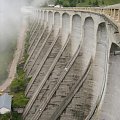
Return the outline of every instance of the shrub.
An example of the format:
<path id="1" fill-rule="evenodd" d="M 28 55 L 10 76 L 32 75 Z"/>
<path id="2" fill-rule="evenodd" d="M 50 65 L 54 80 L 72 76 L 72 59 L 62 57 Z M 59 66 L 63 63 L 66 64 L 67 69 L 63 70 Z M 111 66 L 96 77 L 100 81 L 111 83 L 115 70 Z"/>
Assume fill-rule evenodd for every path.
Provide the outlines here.
<path id="1" fill-rule="evenodd" d="M 18 93 L 20 91 L 24 91 L 27 83 L 26 84 L 25 76 L 25 72 L 20 68 L 18 69 L 17 70 L 17 76 L 12 82 L 10 86 L 10 89 L 12 93 Z"/>
<path id="2" fill-rule="evenodd" d="M 19 108 L 24 107 L 25 107 L 25 106 L 27 103 L 29 99 L 27 98 L 26 97 L 23 92 L 18 92 L 20 93 L 14 94 L 13 99 L 13 100 L 12 104 L 14 108 L 18 108 L 19 106 Z"/>
<path id="3" fill-rule="evenodd" d="M 0 114 L 0 120 L 10 120 L 11 116 L 11 114 L 9 113 L 5 113 L 7 114 Z"/>

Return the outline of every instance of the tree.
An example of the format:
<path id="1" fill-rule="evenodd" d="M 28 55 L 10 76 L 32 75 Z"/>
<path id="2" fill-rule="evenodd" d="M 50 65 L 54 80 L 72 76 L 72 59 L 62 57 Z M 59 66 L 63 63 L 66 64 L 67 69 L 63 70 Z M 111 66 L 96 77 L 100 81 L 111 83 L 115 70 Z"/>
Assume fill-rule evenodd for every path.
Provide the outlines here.
<path id="1" fill-rule="evenodd" d="M 70 5 L 69 0 L 64 0 L 63 2 L 63 6 L 66 7 L 70 7 Z"/>
<path id="2" fill-rule="evenodd" d="M 99 6 L 98 0 L 95 1 L 95 6 Z"/>
<path id="3" fill-rule="evenodd" d="M 104 5 L 104 0 L 102 0 L 102 4 Z"/>
<path id="4" fill-rule="evenodd" d="M 89 0 L 89 5 L 93 4 L 91 2 L 91 0 Z"/>

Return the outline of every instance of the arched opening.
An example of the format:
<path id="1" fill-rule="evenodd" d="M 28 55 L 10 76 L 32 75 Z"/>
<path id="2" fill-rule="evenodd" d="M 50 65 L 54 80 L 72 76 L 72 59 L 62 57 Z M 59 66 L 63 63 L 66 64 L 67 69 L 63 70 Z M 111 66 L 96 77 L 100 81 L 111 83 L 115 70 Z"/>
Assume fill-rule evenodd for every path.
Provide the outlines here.
<path id="1" fill-rule="evenodd" d="M 85 19 L 84 26 L 83 40 L 82 51 L 82 62 L 83 72 L 85 70 L 88 65 L 89 62 L 91 58 L 91 55 L 92 57 L 95 50 L 95 41 L 94 26 L 94 22 L 92 18 L 93 17 L 89 17 Z"/>
<path id="2" fill-rule="evenodd" d="M 49 29 L 50 30 L 51 30 L 53 23 L 53 14 L 50 10 L 48 13 L 48 17 L 49 25 L 48 23 Z"/>
<path id="3" fill-rule="evenodd" d="M 70 16 L 66 13 L 65 12 L 62 16 L 62 44 L 63 46 L 66 41 L 68 36 L 68 35 L 70 31 Z"/>
<path id="4" fill-rule="evenodd" d="M 54 36 L 56 36 L 59 30 L 60 26 L 60 13 L 58 12 L 57 11 L 54 15 Z"/>
<path id="5" fill-rule="evenodd" d="M 78 47 L 80 43 L 81 39 L 81 19 L 79 15 L 74 15 L 72 19 L 72 28 L 71 39 L 72 45 L 71 43 L 72 47 L 72 56 L 74 54 Z"/>
<path id="6" fill-rule="evenodd" d="M 44 22 L 44 13 L 45 12 L 41 11 L 41 24 L 45 23 Z"/>
<path id="7" fill-rule="evenodd" d="M 38 11 L 39 17 L 38 18 L 40 22 L 41 16 L 41 11 L 40 10 Z"/>
<path id="8" fill-rule="evenodd" d="M 112 43 L 110 51 L 111 56 L 112 55 L 119 55 L 120 53 L 120 48 L 117 44 L 113 43 Z"/>
<path id="9" fill-rule="evenodd" d="M 109 47 L 109 42 L 107 32 L 106 24 L 104 23 L 100 23 L 98 26 L 97 33 L 97 37 L 96 52 L 94 60 L 93 69 L 93 80 L 94 84 L 93 89 L 93 104 L 96 103 L 97 100 L 98 102 L 98 98 L 100 98 L 102 94 L 102 91 L 104 87 L 107 76 L 106 76 L 108 73 L 107 66 L 108 68 L 108 57 L 109 51 L 108 53 Z"/>
<path id="10" fill-rule="evenodd" d="M 47 11 L 45 11 L 44 14 L 44 21 L 47 22 Z"/>

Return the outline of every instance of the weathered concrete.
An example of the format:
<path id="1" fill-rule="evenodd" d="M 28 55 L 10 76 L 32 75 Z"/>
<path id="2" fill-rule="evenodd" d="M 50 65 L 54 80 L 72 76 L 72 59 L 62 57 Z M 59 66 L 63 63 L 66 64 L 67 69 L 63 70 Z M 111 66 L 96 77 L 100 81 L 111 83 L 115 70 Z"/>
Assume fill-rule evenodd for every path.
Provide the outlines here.
<path id="1" fill-rule="evenodd" d="M 46 59 L 44 63 L 42 64 L 41 69 L 40 68 L 38 72 L 35 77 L 34 79 L 33 77 L 34 81 L 35 82 L 33 82 L 29 91 L 29 92 L 32 96 L 33 92 L 33 90 L 34 92 L 36 87 L 37 89 L 38 84 L 43 78 L 46 74 L 46 73 L 50 67 L 52 63 L 56 57 L 58 52 L 60 51 L 61 45 L 61 38 L 59 35 L 59 37 L 55 43 L 52 47 L 52 49 L 49 54 L 48 54 Z"/>
<path id="2" fill-rule="evenodd" d="M 110 106 L 111 110 L 106 105 L 106 101 L 110 98 L 109 93 L 105 94 L 107 84 L 107 80 L 109 81 L 108 71 L 109 53 L 110 55 L 111 42 L 119 46 L 120 42 L 119 28 L 118 24 L 119 18 L 119 9 L 109 9 L 105 8 L 105 10 L 97 8 L 67 8 L 59 9 L 47 8 L 43 8 L 38 10 L 41 26 L 44 26 L 45 30 L 42 35 L 40 40 L 36 40 L 31 37 L 36 45 L 31 43 L 31 47 L 30 56 L 26 64 L 26 70 L 28 75 L 32 77 L 32 79 L 28 85 L 26 90 L 26 94 L 30 99 L 24 111 L 23 116 L 24 120 L 58 120 L 56 119 L 63 120 L 79 120 L 90 120 L 93 116 L 93 118 L 98 119 L 98 113 L 100 113 L 100 119 L 112 119 L 116 120 L 119 118 L 119 114 L 111 114 L 112 117 L 107 116 L 112 110 L 112 105 Z M 35 36 L 34 32 L 37 26 L 33 24 L 33 27 L 31 27 L 31 35 Z M 79 48 L 80 50 L 76 57 L 76 51 L 77 53 Z M 108 87 L 112 92 L 112 88 L 108 85 Z M 117 105 L 116 99 L 112 99 Z M 61 30 L 60 34 L 58 36 L 59 30 Z M 32 23 L 36 22 L 34 19 Z M 109 73 L 114 74 L 113 71 Z M 78 83 L 78 86 L 74 86 Z M 61 105 L 66 104 L 63 106 Z"/>

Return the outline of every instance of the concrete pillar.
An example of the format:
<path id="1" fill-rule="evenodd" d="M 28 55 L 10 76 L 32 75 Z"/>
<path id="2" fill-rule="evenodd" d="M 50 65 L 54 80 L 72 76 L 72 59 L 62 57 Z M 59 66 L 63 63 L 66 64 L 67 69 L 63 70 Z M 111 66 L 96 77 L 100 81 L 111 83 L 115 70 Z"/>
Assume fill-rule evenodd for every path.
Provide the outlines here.
<path id="1" fill-rule="evenodd" d="M 62 13 L 60 13 L 60 28 L 62 28 Z"/>
<path id="2" fill-rule="evenodd" d="M 73 15 L 70 15 L 70 29 L 69 33 L 73 32 L 72 31 L 72 19 Z"/>
<path id="3" fill-rule="evenodd" d="M 118 11 L 118 16 L 117 21 L 120 22 L 120 8 Z"/>
<path id="4" fill-rule="evenodd" d="M 113 14 L 113 19 L 115 19 L 116 12 L 115 8 Z"/>
<path id="5" fill-rule="evenodd" d="M 53 26 L 55 21 L 54 20 L 55 15 L 54 17 L 54 11 L 52 17 L 53 15 L 53 22 L 52 24 Z"/>

